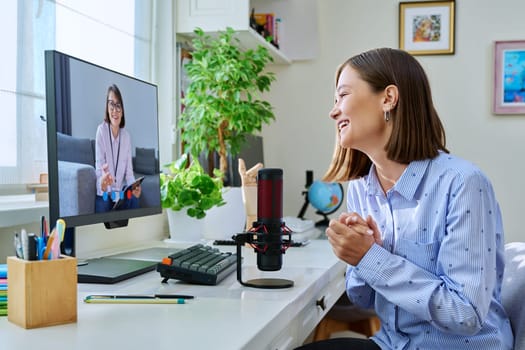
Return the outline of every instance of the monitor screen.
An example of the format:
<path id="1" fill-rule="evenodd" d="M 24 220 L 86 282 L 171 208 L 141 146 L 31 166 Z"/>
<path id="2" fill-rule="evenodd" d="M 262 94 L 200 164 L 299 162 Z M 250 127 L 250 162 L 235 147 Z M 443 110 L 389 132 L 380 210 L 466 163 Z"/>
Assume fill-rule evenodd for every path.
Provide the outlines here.
<path id="1" fill-rule="evenodd" d="M 152 84 L 56 51 L 45 51 L 49 190 L 49 211 L 51 224 L 59 218 L 65 219 L 67 227 L 104 223 L 107 228 L 126 226 L 129 218 L 161 213 L 159 166 L 159 149 L 157 87 Z"/>

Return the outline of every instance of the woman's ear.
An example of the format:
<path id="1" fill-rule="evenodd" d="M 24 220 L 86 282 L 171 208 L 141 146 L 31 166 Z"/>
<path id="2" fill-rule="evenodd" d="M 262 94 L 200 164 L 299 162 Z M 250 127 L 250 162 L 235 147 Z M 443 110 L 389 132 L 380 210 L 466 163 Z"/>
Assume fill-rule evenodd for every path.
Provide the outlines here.
<path id="1" fill-rule="evenodd" d="M 384 93 L 384 106 L 385 110 L 391 110 L 395 108 L 397 104 L 399 95 L 399 93 L 398 89 L 396 85 L 389 85 L 385 88 Z"/>

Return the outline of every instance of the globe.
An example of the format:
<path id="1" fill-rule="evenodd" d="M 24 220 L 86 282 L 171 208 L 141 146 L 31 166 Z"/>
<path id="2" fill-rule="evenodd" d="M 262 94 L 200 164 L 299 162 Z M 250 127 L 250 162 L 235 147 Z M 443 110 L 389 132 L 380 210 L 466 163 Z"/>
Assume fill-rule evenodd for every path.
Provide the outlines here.
<path id="1" fill-rule="evenodd" d="M 311 185 L 308 190 L 308 200 L 313 207 L 323 214 L 329 214 L 334 212 L 341 206 L 343 198 L 343 186 L 339 183 L 333 183 L 316 180 Z"/>

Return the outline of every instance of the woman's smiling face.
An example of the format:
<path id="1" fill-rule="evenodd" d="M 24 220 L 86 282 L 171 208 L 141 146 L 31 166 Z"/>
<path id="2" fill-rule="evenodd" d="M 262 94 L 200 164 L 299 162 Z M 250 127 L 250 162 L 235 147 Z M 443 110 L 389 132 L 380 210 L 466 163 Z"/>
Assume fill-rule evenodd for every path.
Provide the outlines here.
<path id="1" fill-rule="evenodd" d="M 362 79 L 357 71 L 348 65 L 342 69 L 342 70 L 337 82 L 335 100 L 335 104 L 329 115 L 336 123 L 341 147 L 355 149 L 365 153 L 369 153 L 378 148 L 382 149 L 386 143 L 390 134 L 390 128 L 385 121 L 383 112 L 384 96 L 383 92 L 374 92 L 369 84 Z"/>
<path id="2" fill-rule="evenodd" d="M 120 126 L 122 115 L 122 106 L 121 102 L 113 91 L 110 91 L 108 95 L 108 110 L 109 118 L 111 125 L 117 128 L 121 127 Z"/>

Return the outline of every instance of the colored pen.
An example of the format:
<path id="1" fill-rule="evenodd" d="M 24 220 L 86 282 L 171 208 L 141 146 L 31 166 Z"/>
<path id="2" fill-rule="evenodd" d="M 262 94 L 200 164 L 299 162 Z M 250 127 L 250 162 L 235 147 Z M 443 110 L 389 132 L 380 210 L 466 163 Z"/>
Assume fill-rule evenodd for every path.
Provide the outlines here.
<path id="1" fill-rule="evenodd" d="M 47 223 L 47 221 L 44 215 L 44 234 L 43 232 L 44 238 L 44 242 L 46 245 L 47 241 L 47 240 L 49 236 L 49 231 Z"/>
<path id="2" fill-rule="evenodd" d="M 45 239 L 44 237 L 36 237 L 37 243 L 37 256 L 38 260 L 43 260 L 44 253 L 46 248 Z"/>
<path id="3" fill-rule="evenodd" d="M 84 303 L 104 303 L 109 304 L 113 303 L 128 304 L 185 304 L 185 299 L 181 298 L 157 298 L 153 296 L 124 296 L 122 299 L 122 296 L 104 296 L 90 295 L 84 298 Z"/>
<path id="4" fill-rule="evenodd" d="M 87 297 L 93 298 L 106 299 L 192 299 L 195 297 L 191 295 L 171 294 L 156 294 L 152 295 L 91 295 Z"/>
<path id="5" fill-rule="evenodd" d="M 41 217 L 41 222 L 40 235 L 41 237 L 45 237 L 45 227 L 46 223 L 45 221 L 45 217 L 43 214 Z"/>
<path id="6" fill-rule="evenodd" d="M 53 259 L 52 258 L 52 248 L 54 243 L 53 243 L 56 238 L 56 232 L 54 229 L 49 236 L 46 245 L 46 247 L 43 254 L 43 260 Z"/>

